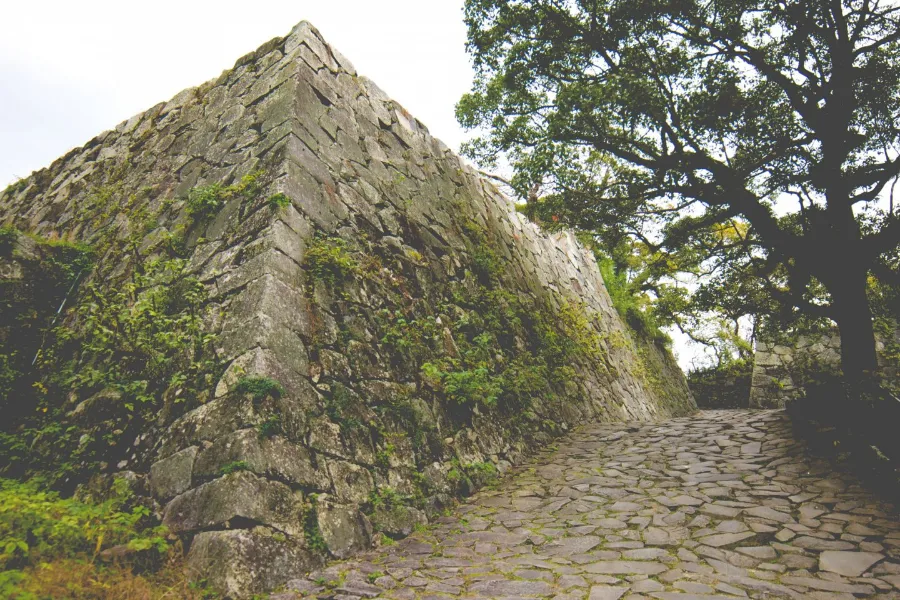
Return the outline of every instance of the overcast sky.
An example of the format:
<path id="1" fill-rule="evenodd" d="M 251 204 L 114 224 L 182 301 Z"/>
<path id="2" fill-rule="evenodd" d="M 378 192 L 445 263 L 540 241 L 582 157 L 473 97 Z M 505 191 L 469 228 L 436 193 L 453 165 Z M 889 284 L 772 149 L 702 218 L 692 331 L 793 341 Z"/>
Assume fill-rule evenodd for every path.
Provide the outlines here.
<path id="1" fill-rule="evenodd" d="M 368 76 L 423 122 L 448 145 L 456 149 L 463 135 L 453 115 L 454 104 L 471 83 L 471 71 L 465 49 L 465 28 L 462 22 L 462 0 L 263 0 L 243 1 L 157 0 L 150 2 L 91 0 L 9 0 L 0 7 L 0 184 L 4 185 L 45 166 L 71 148 L 82 145 L 97 134 L 175 94 L 219 75 L 239 58 L 274 37 L 286 35 L 297 22 L 307 19 L 318 28 L 326 39 L 352 61 L 360 73 Z"/>
<path id="2" fill-rule="evenodd" d="M 163 0 L 136 2 L 125 0 L 7 0 L 0 9 L 0 186 L 50 164 L 56 158 L 133 115 L 220 74 L 242 56 L 274 37 L 286 35 L 298 21 L 308 20 L 357 67 L 430 128 L 431 133 L 456 150 L 465 136 L 454 117 L 454 104 L 469 88 L 473 74 L 465 50 L 465 29 L 462 19 L 462 0 L 255 0 L 251 1 Z M 686 345 L 683 336 L 676 336 L 675 349 L 684 368 L 698 354 Z"/>

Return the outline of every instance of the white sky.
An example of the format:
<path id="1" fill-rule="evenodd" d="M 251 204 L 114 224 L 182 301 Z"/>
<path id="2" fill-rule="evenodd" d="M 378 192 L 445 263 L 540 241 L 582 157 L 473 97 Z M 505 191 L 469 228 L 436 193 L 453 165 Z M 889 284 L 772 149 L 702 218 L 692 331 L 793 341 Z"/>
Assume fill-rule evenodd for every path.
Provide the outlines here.
<path id="1" fill-rule="evenodd" d="M 0 186 L 48 165 L 56 158 L 133 115 L 220 74 L 239 58 L 274 37 L 286 35 L 298 21 L 308 20 L 363 73 L 427 125 L 433 134 L 455 149 L 464 135 L 454 117 L 454 104 L 468 88 L 472 75 L 465 49 L 465 29 L 462 19 L 462 0 L 293 0 L 214 1 L 204 0 L 157 0 L 153 2 L 95 0 L 3 0 L 0 4 Z"/>
<path id="2" fill-rule="evenodd" d="M 243 0 L 157 0 L 153 3 L 122 0 L 1 0 L 0 5 L 0 187 L 26 176 L 122 121 L 180 92 L 219 75 L 239 58 L 274 37 L 286 35 L 297 21 L 308 20 L 358 69 L 425 124 L 434 135 L 456 150 L 465 135 L 454 118 L 454 105 L 471 84 L 472 72 L 465 50 L 465 27 L 462 21 L 462 0 Z M 699 353 L 676 335 L 675 349 L 683 368 Z"/>

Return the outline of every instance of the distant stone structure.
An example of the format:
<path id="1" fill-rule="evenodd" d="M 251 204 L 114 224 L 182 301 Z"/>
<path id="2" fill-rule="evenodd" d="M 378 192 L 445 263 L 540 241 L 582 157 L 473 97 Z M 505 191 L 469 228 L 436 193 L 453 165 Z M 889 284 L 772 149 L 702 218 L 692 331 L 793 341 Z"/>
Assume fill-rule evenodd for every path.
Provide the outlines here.
<path id="1" fill-rule="evenodd" d="M 837 328 L 824 333 L 797 336 L 792 342 L 769 342 L 758 340 L 755 347 L 754 364 L 750 393 L 750 408 L 780 408 L 792 400 L 806 396 L 804 381 L 818 374 L 840 372 L 841 354 L 841 341 Z M 882 375 L 889 377 L 896 377 L 895 369 L 886 363 L 884 353 L 886 346 L 884 339 L 877 339 L 876 346 Z"/>
<path id="2" fill-rule="evenodd" d="M 593 256 L 568 233 L 548 235 L 518 213 L 514 204 L 325 43 L 314 27 L 302 22 L 286 37 L 270 41 L 217 78 L 133 117 L 0 194 L 0 222 L 37 235 L 84 241 L 109 240 L 94 276 L 111 285 L 129 275 L 138 260 L 161 254 L 174 232 L 182 231 L 190 268 L 208 290 L 207 323 L 227 370 L 207 395 L 175 406 L 152 427 L 120 445 L 122 456 L 109 457 L 108 473 L 123 472 L 146 485 L 166 526 L 185 540 L 190 568 L 227 596 L 238 598 L 273 589 L 331 557 L 344 557 L 369 546 L 381 535 L 401 537 L 439 512 L 452 496 L 478 484 L 478 472 L 502 471 L 554 435 L 589 422 L 644 421 L 691 413 L 696 407 L 681 372 L 666 347 L 633 336 L 613 308 Z M 255 172 L 261 188 L 254 197 L 234 193 L 207 221 L 191 215 L 184 200 L 199 186 L 232 184 Z M 270 377 L 284 391 L 262 398 L 237 391 L 246 377 Z M 88 431 L 104 431 L 104 421 L 80 421 Z M 91 414 L 85 398 L 71 398 L 72 406 Z M 125 239 L 138 241 L 124 254 Z"/>

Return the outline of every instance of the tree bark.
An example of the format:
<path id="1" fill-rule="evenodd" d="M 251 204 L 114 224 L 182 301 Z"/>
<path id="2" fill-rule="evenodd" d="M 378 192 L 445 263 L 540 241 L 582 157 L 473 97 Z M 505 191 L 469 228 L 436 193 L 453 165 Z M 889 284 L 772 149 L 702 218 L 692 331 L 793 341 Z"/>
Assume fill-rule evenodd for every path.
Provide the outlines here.
<path id="1" fill-rule="evenodd" d="M 841 338 L 841 361 L 844 377 L 850 383 L 857 383 L 877 368 L 876 345 L 871 311 L 866 292 L 866 271 L 862 268 L 841 278 L 842 282 L 838 289 L 832 291 L 834 315 L 838 326 Z"/>

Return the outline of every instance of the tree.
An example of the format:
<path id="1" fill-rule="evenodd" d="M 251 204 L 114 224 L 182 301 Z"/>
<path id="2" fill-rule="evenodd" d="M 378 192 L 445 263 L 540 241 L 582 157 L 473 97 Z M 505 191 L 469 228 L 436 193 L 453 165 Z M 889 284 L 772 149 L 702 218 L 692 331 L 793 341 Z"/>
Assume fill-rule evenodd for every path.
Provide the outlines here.
<path id="1" fill-rule="evenodd" d="M 900 280 L 890 256 L 900 243 L 900 219 L 894 210 L 893 189 L 900 174 L 900 5 L 884 0 L 466 0 L 467 43 L 477 71 L 474 87 L 458 104 L 458 117 L 465 126 L 483 128 L 485 135 L 472 141 L 465 151 L 487 166 L 498 156 L 506 156 L 516 172 L 511 182 L 521 194 L 540 185 L 546 199 L 599 232 L 621 230 L 664 254 L 687 248 L 710 252 L 708 265 L 721 285 L 755 288 L 746 301 L 773 314 L 830 318 L 840 326 L 844 375 L 855 380 L 876 366 L 872 314 L 866 292 L 870 272 L 891 283 Z M 745 234 L 724 243 L 713 238 L 722 227 L 746 228 Z"/>

